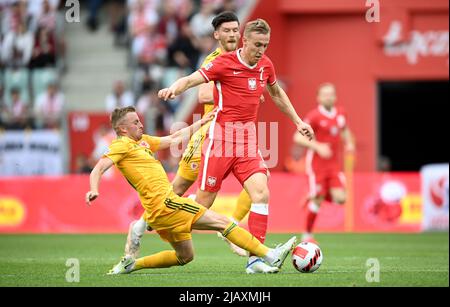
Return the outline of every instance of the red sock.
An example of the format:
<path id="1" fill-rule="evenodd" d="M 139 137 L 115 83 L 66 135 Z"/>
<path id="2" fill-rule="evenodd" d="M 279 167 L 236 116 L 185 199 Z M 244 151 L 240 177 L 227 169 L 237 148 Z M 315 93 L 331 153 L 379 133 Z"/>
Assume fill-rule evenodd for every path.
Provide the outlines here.
<path id="1" fill-rule="evenodd" d="M 312 232 L 313 227 L 320 207 L 315 203 L 312 201 L 310 201 L 308 205 L 308 210 L 306 222 L 306 233 L 307 233 L 311 234 Z"/>
<path id="2" fill-rule="evenodd" d="M 266 238 L 268 219 L 268 204 L 252 204 L 248 220 L 249 232 L 262 243 L 264 243 Z M 254 256 L 252 253 L 250 256 Z"/>
<path id="3" fill-rule="evenodd" d="M 308 210 L 306 222 L 306 232 L 308 233 L 312 233 L 312 231 L 317 215 L 317 213 L 310 210 Z"/>
<path id="4" fill-rule="evenodd" d="M 255 237 L 262 243 L 266 242 L 265 241 L 266 234 L 267 230 L 268 219 L 268 215 L 259 214 L 254 212 L 250 211 L 248 220 L 249 232 Z"/>

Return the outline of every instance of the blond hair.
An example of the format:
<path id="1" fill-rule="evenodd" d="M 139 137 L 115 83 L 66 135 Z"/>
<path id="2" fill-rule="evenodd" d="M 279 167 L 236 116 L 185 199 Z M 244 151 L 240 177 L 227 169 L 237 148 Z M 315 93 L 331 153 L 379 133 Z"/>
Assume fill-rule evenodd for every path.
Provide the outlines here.
<path id="1" fill-rule="evenodd" d="M 110 120 L 111 120 L 111 125 L 118 136 L 120 131 L 119 128 L 120 123 L 125 116 L 129 113 L 136 112 L 136 110 L 133 106 L 130 106 L 122 108 L 117 108 L 112 112 Z"/>
<path id="2" fill-rule="evenodd" d="M 254 32 L 260 34 L 270 34 L 271 30 L 270 26 L 269 25 L 265 20 L 258 18 L 258 19 L 248 22 L 245 27 L 244 32 L 244 37 L 249 37 L 250 33 Z"/>
<path id="3" fill-rule="evenodd" d="M 330 87 L 334 89 L 336 92 L 336 87 L 333 83 L 329 82 L 323 82 L 325 83 L 321 83 L 318 87 L 317 91 L 317 95 L 319 94 L 322 89 L 326 87 Z"/>

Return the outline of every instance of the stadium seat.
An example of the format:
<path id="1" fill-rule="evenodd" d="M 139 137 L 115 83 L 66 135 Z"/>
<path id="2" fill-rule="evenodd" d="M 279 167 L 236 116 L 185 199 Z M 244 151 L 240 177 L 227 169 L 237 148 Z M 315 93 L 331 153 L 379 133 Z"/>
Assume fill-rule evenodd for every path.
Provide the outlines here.
<path id="1" fill-rule="evenodd" d="M 38 69 L 34 69 L 32 72 L 31 82 L 32 88 L 33 97 L 36 99 L 41 93 L 46 91 L 48 83 L 53 81 L 57 81 L 57 72 L 55 68 L 42 68 Z"/>
<path id="2" fill-rule="evenodd" d="M 18 69 L 6 69 L 4 76 L 4 99 L 5 103 L 9 105 L 11 102 L 11 97 L 10 92 L 12 88 L 19 88 L 21 97 L 24 102 L 30 103 L 29 86 L 29 73 L 28 69 L 24 68 L 20 68 Z"/>

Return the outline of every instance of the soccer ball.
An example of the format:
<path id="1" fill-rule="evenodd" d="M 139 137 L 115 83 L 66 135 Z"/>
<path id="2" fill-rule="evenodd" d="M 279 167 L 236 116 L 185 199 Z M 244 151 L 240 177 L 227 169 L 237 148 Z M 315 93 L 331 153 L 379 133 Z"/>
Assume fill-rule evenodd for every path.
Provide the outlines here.
<path id="1" fill-rule="evenodd" d="M 299 272 L 306 273 L 310 273 L 316 271 L 320 266 L 323 260 L 323 255 L 321 249 L 315 244 L 308 242 L 302 242 L 296 246 L 293 251 L 292 256 L 292 261 L 294 266 Z"/>

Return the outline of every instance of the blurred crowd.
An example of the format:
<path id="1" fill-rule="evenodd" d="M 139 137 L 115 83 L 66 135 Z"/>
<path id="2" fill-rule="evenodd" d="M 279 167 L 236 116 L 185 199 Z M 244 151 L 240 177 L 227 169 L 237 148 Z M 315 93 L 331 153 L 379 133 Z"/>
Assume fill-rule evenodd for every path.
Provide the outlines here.
<path id="1" fill-rule="evenodd" d="M 52 129 L 60 127 L 64 102 L 64 96 L 59 89 L 59 76 L 65 72 L 64 1 L 56 0 L 0 0 L 0 7 L 0 128 L 7 129 Z"/>
<path id="2" fill-rule="evenodd" d="M 118 80 L 111 85 L 111 93 L 105 93 L 104 112 L 111 112 L 114 108 L 134 105 L 144 118 L 151 118 L 152 132 L 157 135 L 168 134 L 176 111 L 184 96 L 169 102 L 160 101 L 157 96 L 158 89 L 168 86 L 180 77 L 195 71 L 201 64 L 205 57 L 217 47 L 211 22 L 215 15 L 224 10 L 237 12 L 245 4 L 245 0 L 80 0 L 83 26 L 93 33 L 105 25 L 115 39 L 112 48 L 124 48 L 127 52 L 127 62 L 131 71 L 131 80 Z M 0 0 L 0 130 L 47 129 L 59 129 L 63 121 L 65 103 L 63 94 L 60 89 L 60 80 L 66 72 L 66 39 L 69 44 L 71 38 L 64 35 L 66 7 L 64 0 Z M 93 152 L 83 157 L 77 157 L 78 170 L 86 172 L 96 157 Z M 169 171 L 177 166 L 177 161 L 172 161 L 167 157 L 165 165 Z M 110 131 L 104 135 L 111 135 Z"/>
<path id="3" fill-rule="evenodd" d="M 110 25 L 115 35 L 115 43 L 117 47 L 128 48 L 128 62 L 132 70 L 132 78 L 127 82 L 123 80 L 118 80 L 113 84 L 111 93 L 106 97 L 105 104 L 106 111 L 111 112 L 117 107 L 135 106 L 138 112 L 145 117 L 150 116 L 154 135 L 165 135 L 169 133 L 176 112 L 180 103 L 185 98 L 183 94 L 176 99 L 166 102 L 159 100 L 156 92 L 161 88 L 170 86 L 176 79 L 189 74 L 199 68 L 207 55 L 217 47 L 213 34 L 212 19 L 219 13 L 225 10 L 237 12 L 244 5 L 244 0 L 127 0 L 122 18 L 114 18 L 116 22 Z M 167 171 L 175 171 L 178 165 L 179 157 L 165 156 L 161 153 L 160 159 Z M 98 26 L 98 20 L 92 12 L 86 24 L 94 32 Z"/>
<path id="4" fill-rule="evenodd" d="M 150 111 L 154 118 L 156 134 L 165 134 L 172 123 L 173 116 L 184 96 L 164 104 L 157 99 L 157 90 L 170 85 L 177 79 L 194 71 L 199 67 L 206 56 L 216 48 L 211 21 L 218 12 L 229 10 L 237 12 L 242 5 L 243 1 L 229 0 L 128 0 L 126 4 L 126 16 L 113 27 L 119 45 L 125 45 L 129 52 L 129 61 L 133 72 L 128 93 L 124 88 L 124 82 L 118 82 L 114 85 L 113 96 L 120 97 L 117 93 L 121 93 L 120 98 L 115 100 L 109 96 L 106 103 L 107 111 L 111 111 L 114 107 L 134 104 L 142 115 Z"/>

